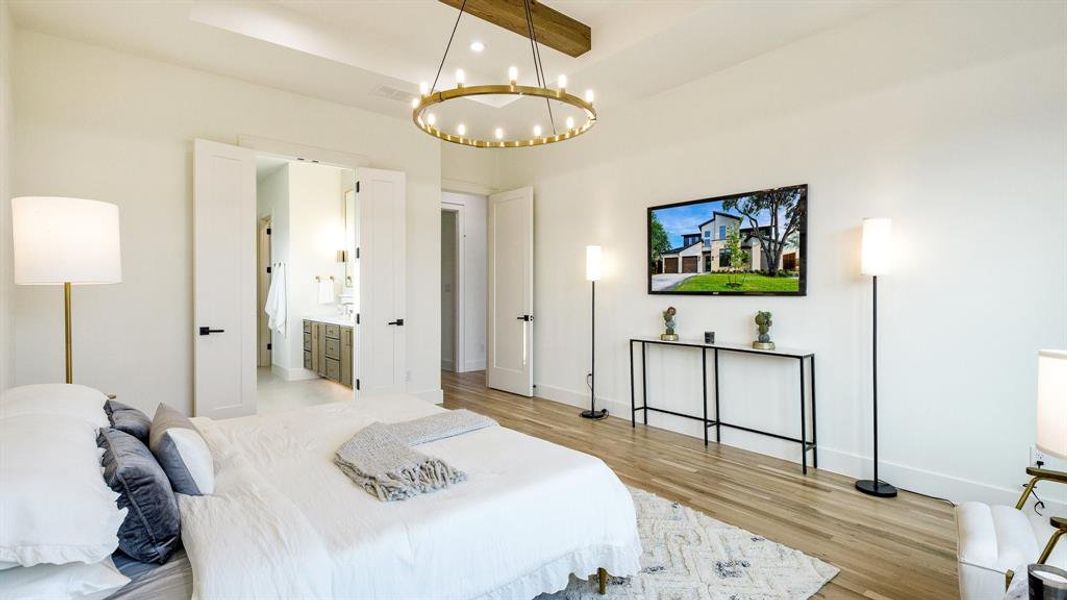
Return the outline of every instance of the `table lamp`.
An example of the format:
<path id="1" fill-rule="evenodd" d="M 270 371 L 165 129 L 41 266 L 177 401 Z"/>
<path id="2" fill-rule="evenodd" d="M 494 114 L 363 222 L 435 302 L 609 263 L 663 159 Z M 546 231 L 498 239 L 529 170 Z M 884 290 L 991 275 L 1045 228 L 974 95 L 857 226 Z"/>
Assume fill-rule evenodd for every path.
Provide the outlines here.
<path id="1" fill-rule="evenodd" d="M 586 279 L 591 282 L 592 289 L 591 294 L 591 361 L 590 386 L 590 409 L 581 413 L 582 418 L 595 419 L 604 419 L 607 415 L 607 409 L 596 410 L 595 405 L 595 285 L 602 275 L 602 247 L 594 245 L 586 246 Z"/>
<path id="2" fill-rule="evenodd" d="M 18 285 L 64 285 L 65 355 L 66 384 L 72 382 L 71 285 L 121 283 L 121 262 L 118 207 L 113 204 L 85 199 L 61 197 L 19 197 L 11 199 L 12 219 L 14 282 Z"/>
<path id="3" fill-rule="evenodd" d="M 889 272 L 891 260 L 891 220 L 887 218 L 868 218 L 863 220 L 861 256 L 861 273 L 872 276 L 872 391 L 873 413 L 873 440 L 874 444 L 873 457 L 874 476 L 872 480 L 863 480 L 855 482 L 855 487 L 863 493 L 877 497 L 895 497 L 898 491 L 894 486 L 880 480 L 878 476 L 878 445 L 877 366 L 877 284 L 878 276 Z"/>

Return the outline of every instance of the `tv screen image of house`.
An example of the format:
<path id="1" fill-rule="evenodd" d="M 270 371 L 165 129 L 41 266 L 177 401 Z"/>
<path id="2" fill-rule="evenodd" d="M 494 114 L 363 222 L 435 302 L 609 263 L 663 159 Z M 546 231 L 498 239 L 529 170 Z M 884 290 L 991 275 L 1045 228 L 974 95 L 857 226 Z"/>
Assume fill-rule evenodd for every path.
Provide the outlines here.
<path id="1" fill-rule="evenodd" d="M 796 185 L 658 206 L 648 208 L 648 291 L 652 294 L 760 295 L 791 295 L 802 296 L 806 294 L 806 239 L 807 185 Z"/>

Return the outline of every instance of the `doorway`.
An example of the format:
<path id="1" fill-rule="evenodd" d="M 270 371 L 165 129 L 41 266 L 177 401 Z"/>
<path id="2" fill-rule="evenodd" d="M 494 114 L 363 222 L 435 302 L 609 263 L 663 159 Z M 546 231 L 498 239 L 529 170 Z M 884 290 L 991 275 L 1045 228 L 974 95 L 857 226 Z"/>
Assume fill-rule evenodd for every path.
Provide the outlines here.
<path id="1" fill-rule="evenodd" d="M 487 215 L 488 199 L 485 195 L 444 191 L 442 195 L 441 217 L 441 367 L 443 371 L 459 373 L 484 370 L 486 362 L 487 238 Z"/>
<path id="2" fill-rule="evenodd" d="M 359 394 L 404 392 L 406 362 L 404 317 L 406 181 L 404 173 L 368 168 L 365 157 L 301 147 L 289 152 L 286 144 L 277 143 L 263 151 L 198 139 L 194 141 L 194 272 L 193 415 L 226 418 L 323 402 L 352 400 Z M 339 161 L 333 166 L 307 155 L 321 152 Z M 318 182 L 300 193 L 290 193 L 293 185 L 314 180 Z M 286 399 L 277 406 L 264 396 L 268 392 Z M 315 321 L 320 323 L 318 344 L 314 344 Z M 294 392 L 292 384 L 316 386 Z M 318 368 L 313 356 L 319 348 Z M 259 313 L 266 312 L 265 326 Z"/>
<path id="3" fill-rule="evenodd" d="M 455 372 L 457 363 L 462 364 L 459 359 L 460 351 L 457 332 L 462 332 L 462 314 L 458 309 L 461 303 L 459 280 L 459 263 L 457 258 L 460 241 L 458 222 L 458 210 L 451 208 L 443 208 L 441 217 L 441 370 Z"/>

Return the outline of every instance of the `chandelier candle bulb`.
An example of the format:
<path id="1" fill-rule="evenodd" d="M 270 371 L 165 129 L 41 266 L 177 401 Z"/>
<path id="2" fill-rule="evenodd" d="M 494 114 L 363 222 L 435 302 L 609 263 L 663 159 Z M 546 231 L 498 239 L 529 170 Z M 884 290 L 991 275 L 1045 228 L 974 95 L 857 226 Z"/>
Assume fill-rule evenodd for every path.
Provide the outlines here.
<path id="1" fill-rule="evenodd" d="M 417 108 L 420 102 L 419 98 L 412 98 L 411 102 L 411 106 L 413 109 Z"/>
<path id="2" fill-rule="evenodd" d="M 495 130 L 494 135 L 495 135 L 495 139 L 499 140 L 503 140 L 504 133 L 503 129 L 499 127 L 498 126 Z"/>
<path id="3" fill-rule="evenodd" d="M 557 85 L 558 89 L 562 92 L 566 89 L 568 81 L 566 75 L 560 74 L 557 80 Z"/>
<path id="4" fill-rule="evenodd" d="M 480 41 L 476 40 L 471 42 L 470 47 L 469 45 L 471 51 L 476 53 L 480 53 L 485 50 L 485 44 Z"/>
<path id="5" fill-rule="evenodd" d="M 427 116 L 426 120 L 427 122 L 430 126 L 434 126 L 436 123 L 436 117 L 434 113 L 429 113 Z"/>
<path id="6" fill-rule="evenodd" d="M 457 126 L 456 130 L 458 135 L 462 137 L 466 135 L 466 128 L 465 124 L 461 123 Z"/>
<path id="7" fill-rule="evenodd" d="M 518 68 L 514 66 L 510 66 L 508 70 L 508 78 L 511 85 L 515 85 L 518 80 Z"/>
<path id="8" fill-rule="evenodd" d="M 584 98 L 587 103 L 592 104 L 594 101 L 594 97 L 595 97 L 593 89 L 587 89 L 585 92 Z"/>
<path id="9" fill-rule="evenodd" d="M 465 84 L 465 74 L 464 70 L 460 68 L 455 71 L 455 79 L 457 87 L 463 87 Z"/>
<path id="10" fill-rule="evenodd" d="M 565 121 L 567 129 L 573 129 L 574 127 L 574 118 L 570 116 L 568 116 Z"/>
<path id="11" fill-rule="evenodd" d="M 420 82 L 419 86 L 420 96 L 424 96 L 428 95 L 429 91 L 429 84 L 424 81 Z"/>
<path id="12" fill-rule="evenodd" d="M 539 125 L 535 125 L 533 128 L 533 135 L 536 137 L 541 137 L 542 135 L 542 127 Z"/>

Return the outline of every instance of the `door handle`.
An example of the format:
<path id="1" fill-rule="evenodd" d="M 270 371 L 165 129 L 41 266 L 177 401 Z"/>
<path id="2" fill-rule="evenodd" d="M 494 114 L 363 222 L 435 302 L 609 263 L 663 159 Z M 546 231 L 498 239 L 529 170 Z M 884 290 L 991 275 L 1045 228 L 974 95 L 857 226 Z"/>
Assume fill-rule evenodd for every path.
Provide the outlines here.
<path id="1" fill-rule="evenodd" d="M 199 336 L 205 336 L 209 335 L 213 333 L 222 333 L 226 330 L 222 329 L 213 329 L 209 327 L 205 326 L 201 326 L 199 329 Z"/>
<path id="2" fill-rule="evenodd" d="M 515 319 L 527 322 L 533 321 L 534 319 L 533 315 L 526 314 L 519 316 Z"/>
<path id="3" fill-rule="evenodd" d="M 405 319 L 401 318 L 394 321 L 388 322 L 387 324 L 391 326 L 404 326 L 404 320 Z"/>

